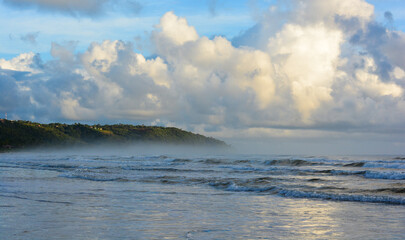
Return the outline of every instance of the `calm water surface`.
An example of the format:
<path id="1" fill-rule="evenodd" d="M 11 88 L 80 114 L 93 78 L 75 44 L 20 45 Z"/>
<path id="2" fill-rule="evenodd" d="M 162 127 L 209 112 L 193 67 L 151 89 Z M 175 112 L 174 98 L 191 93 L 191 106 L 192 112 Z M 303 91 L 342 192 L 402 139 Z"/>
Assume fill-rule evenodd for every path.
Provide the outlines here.
<path id="1" fill-rule="evenodd" d="M 81 154 L 12 153 L 0 155 L 0 239 L 405 239 L 405 159 L 401 156 L 302 156 L 234 155 L 138 154 Z"/>

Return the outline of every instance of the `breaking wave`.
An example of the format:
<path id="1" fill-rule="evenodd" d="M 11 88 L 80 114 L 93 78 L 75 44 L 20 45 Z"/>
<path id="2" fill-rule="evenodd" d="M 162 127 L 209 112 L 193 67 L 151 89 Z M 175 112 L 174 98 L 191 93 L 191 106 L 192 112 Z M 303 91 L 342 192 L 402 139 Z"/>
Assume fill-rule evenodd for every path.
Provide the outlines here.
<path id="1" fill-rule="evenodd" d="M 282 190 L 277 193 L 282 196 L 296 198 L 314 198 L 327 200 L 342 201 L 349 201 L 364 202 L 379 203 L 394 204 L 405 205 L 405 198 L 386 196 L 379 196 L 359 195 L 337 194 L 325 193 L 309 192 L 293 190 Z"/>
<path id="2" fill-rule="evenodd" d="M 268 158 L 268 156 L 240 156 L 180 157 L 163 155 L 149 156 L 84 156 L 74 155 L 62 157 L 49 156 L 43 158 L 11 159 L 1 162 L 0 169 L 13 168 L 54 171 L 58 177 L 84 181 L 107 182 L 114 184 L 134 183 L 175 184 L 198 185 L 216 189 L 220 191 L 268 195 L 275 195 L 292 198 L 306 198 L 339 201 L 349 201 L 394 204 L 405 204 L 405 164 L 402 158 L 391 158 L 386 160 L 365 158 L 358 160 L 343 158 L 339 159 L 308 157 L 298 158 L 294 156 Z"/>
<path id="3" fill-rule="evenodd" d="M 317 165 L 321 165 L 324 163 L 318 162 L 313 162 L 304 160 L 296 159 L 297 160 L 291 159 L 283 159 L 279 160 L 271 160 L 265 161 L 265 164 L 268 165 L 288 166 L 306 166 Z"/>

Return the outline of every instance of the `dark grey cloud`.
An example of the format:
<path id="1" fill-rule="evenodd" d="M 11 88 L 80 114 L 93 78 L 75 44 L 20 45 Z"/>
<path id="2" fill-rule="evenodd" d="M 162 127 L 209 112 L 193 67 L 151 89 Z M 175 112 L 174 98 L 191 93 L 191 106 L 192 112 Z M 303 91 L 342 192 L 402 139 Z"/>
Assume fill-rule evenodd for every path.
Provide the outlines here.
<path id="1" fill-rule="evenodd" d="M 257 24 L 256 24 L 250 28 L 242 32 L 238 35 L 233 38 L 232 40 L 232 44 L 237 47 L 242 46 L 255 46 L 259 45 L 259 42 L 261 38 L 261 34 L 263 31 L 263 25 L 259 23 Z"/>
<path id="2" fill-rule="evenodd" d="M 349 38 L 349 43 L 356 47 L 355 49 L 359 51 L 358 54 L 372 57 L 375 63 L 377 69 L 373 71 L 384 81 L 388 82 L 392 80 L 391 72 L 395 69 L 396 66 L 405 69 L 405 59 L 402 54 L 405 50 L 405 35 L 401 32 L 394 29 L 394 18 L 392 13 L 387 10 L 384 14 L 385 21 L 379 22 L 374 19 L 370 19 L 367 23 L 363 23 L 359 17 L 353 17 L 347 18 L 340 16 L 335 16 L 334 21 L 343 31 Z M 353 53 L 346 52 L 349 57 Z"/>
<path id="3" fill-rule="evenodd" d="M 209 11 L 212 16 L 216 16 L 217 14 L 217 4 L 218 0 L 209 0 L 208 5 Z"/>
<path id="4" fill-rule="evenodd" d="M 384 14 L 385 19 L 390 22 L 393 22 L 393 15 L 390 11 L 386 11 Z"/>
<path id="5" fill-rule="evenodd" d="M 364 53 L 370 54 L 373 58 L 376 63 L 378 68 L 377 71 L 380 77 L 385 80 L 390 80 L 390 72 L 394 69 L 388 58 L 383 50 L 382 46 L 388 45 L 392 39 L 392 35 L 388 32 L 386 27 L 379 23 L 374 21 L 367 24 L 365 30 L 361 29 L 356 32 L 351 38 L 350 41 L 352 44 L 361 46 L 366 52 Z"/>
<path id="6" fill-rule="evenodd" d="M 109 12 L 114 11 L 119 11 L 129 15 L 134 15 L 139 13 L 142 8 L 141 4 L 135 0 L 66 0 L 3 0 L 3 3 L 8 6 L 20 9 L 35 9 L 40 11 L 65 14 L 76 17 L 97 17 L 102 16 Z"/>
<path id="7" fill-rule="evenodd" d="M 121 1 L 113 1 L 114 6 L 117 11 L 122 11 L 129 15 L 136 15 L 140 13 L 143 7 L 139 2 L 132 0 L 123 0 Z"/>
<path id="8" fill-rule="evenodd" d="M 71 15 L 76 17 L 85 16 L 96 16 L 102 13 L 103 9 L 103 5 L 108 1 L 106 0 L 70 0 L 10 0 L 3 0 L 4 4 L 13 7 L 21 9 L 36 9 L 40 11 L 54 12 L 66 14 Z"/>
<path id="9" fill-rule="evenodd" d="M 10 76 L 12 72 L 3 70 L 0 69 L 0 89 L 2 89 L 0 96 L 0 112 L 4 113 L 12 110 L 16 109 L 21 106 L 20 101 L 21 103 L 21 97 L 17 95 L 18 90 L 17 83 L 14 78 Z"/>
<path id="10" fill-rule="evenodd" d="M 37 39 L 39 35 L 39 32 L 31 32 L 33 33 L 28 33 L 24 35 L 20 36 L 20 40 L 24 41 L 25 42 L 29 43 L 33 45 L 36 45 L 37 43 Z"/>
<path id="11" fill-rule="evenodd" d="M 394 23 L 394 19 L 393 15 L 390 11 L 386 11 L 384 14 L 384 16 L 386 23 L 386 27 L 390 30 L 395 30 Z"/>

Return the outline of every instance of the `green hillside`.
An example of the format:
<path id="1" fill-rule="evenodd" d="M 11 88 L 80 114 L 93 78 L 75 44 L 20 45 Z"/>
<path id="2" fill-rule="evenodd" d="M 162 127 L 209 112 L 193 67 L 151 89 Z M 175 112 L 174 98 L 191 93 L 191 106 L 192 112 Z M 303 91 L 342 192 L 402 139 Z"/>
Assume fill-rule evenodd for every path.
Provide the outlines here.
<path id="1" fill-rule="evenodd" d="M 134 142 L 151 143 L 178 144 L 224 147 L 227 146 L 225 142 L 198 134 L 196 134 L 172 127 L 163 127 L 136 125 L 138 126 L 121 124 L 111 125 L 96 125 L 74 124 L 70 125 L 57 123 L 43 124 L 27 121 L 13 121 L 0 119 L 0 148 L 4 149 L 46 146 L 63 146 L 104 143 L 130 143 Z"/>

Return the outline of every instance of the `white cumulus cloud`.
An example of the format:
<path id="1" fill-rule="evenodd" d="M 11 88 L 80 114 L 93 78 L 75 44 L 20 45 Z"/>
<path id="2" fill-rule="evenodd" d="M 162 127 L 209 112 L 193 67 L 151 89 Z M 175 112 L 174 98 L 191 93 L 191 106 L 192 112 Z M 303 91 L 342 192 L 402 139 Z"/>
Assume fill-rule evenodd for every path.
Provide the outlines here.
<path id="1" fill-rule="evenodd" d="M 239 38 L 249 44 L 236 44 L 230 40 L 220 36 L 213 37 L 199 36 L 195 28 L 189 24 L 186 19 L 169 12 L 165 14 L 149 36 L 156 56 L 148 57 L 134 52 L 133 43 L 113 40 L 92 43 L 86 51 L 76 54 L 74 50 L 75 43 L 60 44 L 54 43 L 51 52 L 54 59 L 43 63 L 34 53 L 24 53 L 10 60 L 0 59 L 0 69 L 2 81 L 10 90 L 0 98 L 1 109 L 9 111 L 22 118 L 33 115 L 46 120 L 128 120 L 148 123 L 184 126 L 190 129 L 215 132 L 219 135 L 239 132 L 250 133 L 269 128 L 262 134 L 291 136 L 302 132 L 293 129 L 311 129 L 315 131 L 359 131 L 386 132 L 405 127 L 405 67 L 401 50 L 405 48 L 404 33 L 387 29 L 373 19 L 373 6 L 361 0 L 339 1 L 323 1 L 319 0 L 297 1 L 289 14 L 277 14 L 280 19 L 272 17 L 278 10 L 278 6 L 272 6 L 259 20 L 258 24 Z M 15 104 L 8 104 L 10 98 L 16 98 Z M 258 39 L 248 38 L 251 33 Z"/>

